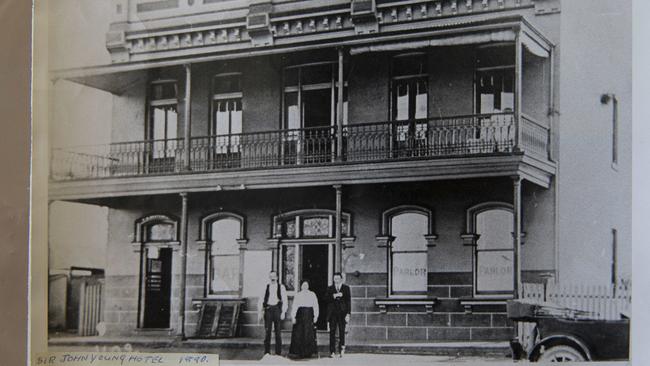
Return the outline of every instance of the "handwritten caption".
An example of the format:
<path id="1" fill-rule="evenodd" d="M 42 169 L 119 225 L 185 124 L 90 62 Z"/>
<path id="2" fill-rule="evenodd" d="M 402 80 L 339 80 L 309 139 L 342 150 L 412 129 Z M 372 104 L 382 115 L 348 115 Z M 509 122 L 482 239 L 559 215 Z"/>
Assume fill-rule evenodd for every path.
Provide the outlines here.
<path id="1" fill-rule="evenodd" d="M 218 355 L 208 354 L 150 353 L 120 353 L 110 352 L 106 353 L 100 352 L 56 352 L 58 353 L 38 354 L 31 364 L 37 366 L 74 366 L 78 365 L 115 366 L 129 366 L 152 365 L 162 366 L 181 365 L 201 365 L 218 366 L 219 362 Z"/>

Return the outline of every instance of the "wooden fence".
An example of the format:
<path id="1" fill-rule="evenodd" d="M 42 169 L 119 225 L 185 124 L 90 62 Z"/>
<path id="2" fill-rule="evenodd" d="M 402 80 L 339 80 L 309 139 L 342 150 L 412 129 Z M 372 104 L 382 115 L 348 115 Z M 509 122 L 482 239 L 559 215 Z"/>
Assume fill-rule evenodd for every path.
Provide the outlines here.
<path id="1" fill-rule="evenodd" d="M 78 336 L 92 336 L 97 335 L 97 325 L 102 319 L 102 306 L 103 280 L 88 280 L 82 282 L 80 288 L 79 311 Z"/>
<path id="2" fill-rule="evenodd" d="M 631 293 L 629 284 L 620 283 L 616 285 L 605 285 L 595 286 L 564 284 L 557 284 L 552 282 L 546 285 L 533 283 L 523 283 L 523 298 L 532 298 L 547 302 L 561 307 L 588 312 L 587 316 L 594 319 L 613 320 L 620 319 L 623 312 L 629 312 L 631 301 Z"/>

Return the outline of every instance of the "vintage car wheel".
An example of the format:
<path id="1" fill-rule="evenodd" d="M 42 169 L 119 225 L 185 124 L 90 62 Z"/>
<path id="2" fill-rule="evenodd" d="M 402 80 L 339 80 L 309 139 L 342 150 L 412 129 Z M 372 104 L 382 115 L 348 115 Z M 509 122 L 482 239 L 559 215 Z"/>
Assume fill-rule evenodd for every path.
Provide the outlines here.
<path id="1" fill-rule="evenodd" d="M 556 345 L 548 348 L 538 357 L 537 361 L 544 362 L 569 362 L 586 361 L 586 359 L 580 351 L 573 347 L 565 345 Z"/>

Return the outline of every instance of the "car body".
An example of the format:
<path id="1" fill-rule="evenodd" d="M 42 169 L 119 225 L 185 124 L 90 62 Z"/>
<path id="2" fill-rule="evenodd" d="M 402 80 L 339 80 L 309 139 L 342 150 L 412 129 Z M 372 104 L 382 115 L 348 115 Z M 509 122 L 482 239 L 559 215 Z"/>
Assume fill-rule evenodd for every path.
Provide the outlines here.
<path id="1" fill-rule="evenodd" d="M 519 327 L 528 330 L 531 334 L 521 334 L 518 338 L 511 341 L 511 346 L 513 353 L 513 358 L 518 359 L 524 358 L 533 361 L 565 362 L 570 361 L 604 361 L 625 360 L 629 359 L 629 318 L 622 315 L 620 319 L 610 320 L 598 319 L 587 313 L 572 309 L 566 309 L 543 303 L 536 304 L 519 300 L 513 300 L 508 303 L 508 317 L 514 321 L 532 323 L 535 327 Z"/>

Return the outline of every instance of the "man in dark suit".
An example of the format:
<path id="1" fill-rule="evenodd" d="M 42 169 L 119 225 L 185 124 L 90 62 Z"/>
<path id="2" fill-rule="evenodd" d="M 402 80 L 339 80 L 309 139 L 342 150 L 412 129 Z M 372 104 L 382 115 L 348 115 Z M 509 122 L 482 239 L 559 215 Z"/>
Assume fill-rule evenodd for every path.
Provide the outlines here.
<path id="1" fill-rule="evenodd" d="M 328 305 L 327 310 L 327 319 L 329 324 L 330 340 L 330 352 L 332 357 L 335 357 L 336 347 L 336 332 L 338 327 L 339 337 L 339 343 L 338 352 L 341 357 L 345 351 L 345 328 L 350 319 L 351 303 L 350 287 L 344 284 L 341 273 L 337 272 L 333 278 L 334 284 L 327 289 L 326 296 Z"/>

